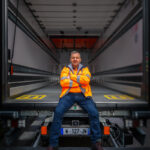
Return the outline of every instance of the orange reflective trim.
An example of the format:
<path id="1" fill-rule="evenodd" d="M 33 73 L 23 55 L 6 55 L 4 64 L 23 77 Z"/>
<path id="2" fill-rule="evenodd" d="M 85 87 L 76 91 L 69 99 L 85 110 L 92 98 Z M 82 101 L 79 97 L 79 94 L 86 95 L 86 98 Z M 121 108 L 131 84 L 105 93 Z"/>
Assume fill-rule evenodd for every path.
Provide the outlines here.
<path id="1" fill-rule="evenodd" d="M 110 127 L 108 126 L 104 126 L 104 135 L 110 135 Z"/>
<path id="2" fill-rule="evenodd" d="M 47 126 L 42 126 L 41 129 L 41 135 L 47 135 Z"/>

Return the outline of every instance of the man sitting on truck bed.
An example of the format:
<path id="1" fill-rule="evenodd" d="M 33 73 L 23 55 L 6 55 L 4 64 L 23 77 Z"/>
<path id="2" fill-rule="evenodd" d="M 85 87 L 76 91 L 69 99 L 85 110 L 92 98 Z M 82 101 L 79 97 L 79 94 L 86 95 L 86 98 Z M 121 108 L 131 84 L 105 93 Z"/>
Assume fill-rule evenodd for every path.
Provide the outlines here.
<path id="1" fill-rule="evenodd" d="M 80 53 L 76 51 L 71 51 L 70 62 L 72 63 L 62 69 L 60 77 L 60 84 L 62 88 L 62 91 L 60 95 L 60 100 L 55 110 L 53 122 L 51 126 L 50 133 L 50 145 L 47 150 L 53 150 L 57 149 L 58 145 L 58 139 L 60 134 L 61 126 L 62 121 L 64 113 L 75 103 L 76 103 L 86 111 L 88 112 L 90 122 L 91 134 L 92 150 L 103 150 L 101 146 L 101 138 L 102 136 L 100 127 L 99 116 L 96 106 L 93 100 L 92 99 L 92 95 L 91 88 L 89 84 L 90 83 L 91 73 L 90 73 L 88 68 L 80 64 L 81 60 Z"/>

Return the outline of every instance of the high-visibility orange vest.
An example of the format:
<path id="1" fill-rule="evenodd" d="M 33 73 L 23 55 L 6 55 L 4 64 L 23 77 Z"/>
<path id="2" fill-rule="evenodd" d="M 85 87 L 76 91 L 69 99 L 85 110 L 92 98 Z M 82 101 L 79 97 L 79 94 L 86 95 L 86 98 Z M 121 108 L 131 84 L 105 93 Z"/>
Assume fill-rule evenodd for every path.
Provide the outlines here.
<path id="1" fill-rule="evenodd" d="M 80 63 L 76 74 L 75 73 L 71 64 L 67 66 L 62 69 L 60 77 L 60 84 L 62 88 L 62 93 L 61 91 L 60 98 L 61 98 L 70 92 L 71 89 L 71 92 L 75 93 L 79 93 L 80 92 L 79 88 L 80 88 L 82 93 L 83 93 L 85 97 L 91 97 L 92 95 L 91 88 L 89 84 L 90 82 L 91 74 L 88 68 L 89 67 L 85 67 L 82 65 Z"/>

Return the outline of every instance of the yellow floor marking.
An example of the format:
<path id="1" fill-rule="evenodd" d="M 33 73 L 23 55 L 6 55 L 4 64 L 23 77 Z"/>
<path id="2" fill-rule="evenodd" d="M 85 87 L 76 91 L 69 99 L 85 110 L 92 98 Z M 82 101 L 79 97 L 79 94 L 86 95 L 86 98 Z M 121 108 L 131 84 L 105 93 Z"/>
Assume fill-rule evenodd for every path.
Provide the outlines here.
<path id="1" fill-rule="evenodd" d="M 136 98 L 126 95 L 105 95 L 103 96 L 110 100 L 134 100 Z"/>
<path id="2" fill-rule="evenodd" d="M 46 97 L 48 95 L 23 95 L 21 96 L 16 98 L 16 99 L 29 100 L 40 100 Z"/>

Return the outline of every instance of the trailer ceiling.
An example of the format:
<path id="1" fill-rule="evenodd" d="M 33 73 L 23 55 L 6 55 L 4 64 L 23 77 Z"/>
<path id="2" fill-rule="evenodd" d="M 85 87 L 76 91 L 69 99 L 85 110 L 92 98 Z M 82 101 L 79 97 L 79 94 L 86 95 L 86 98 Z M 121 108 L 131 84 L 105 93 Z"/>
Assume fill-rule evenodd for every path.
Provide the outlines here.
<path id="1" fill-rule="evenodd" d="M 125 0 L 25 0 L 25 1 L 33 13 L 37 20 L 48 35 L 52 36 L 56 35 L 73 36 L 100 36 L 102 31 L 107 28 L 113 19 L 116 15 Z"/>

